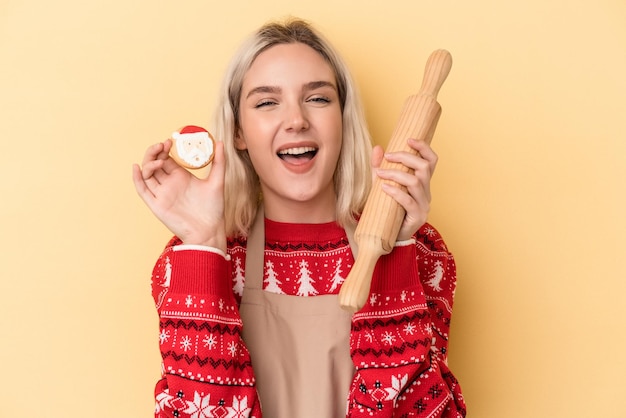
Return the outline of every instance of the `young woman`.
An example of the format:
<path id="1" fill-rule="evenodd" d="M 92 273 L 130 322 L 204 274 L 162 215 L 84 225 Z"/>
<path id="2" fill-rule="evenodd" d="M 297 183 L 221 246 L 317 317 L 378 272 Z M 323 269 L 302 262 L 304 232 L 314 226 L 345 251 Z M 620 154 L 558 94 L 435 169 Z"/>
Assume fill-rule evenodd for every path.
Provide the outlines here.
<path id="1" fill-rule="evenodd" d="M 215 136 L 219 139 L 210 175 L 200 180 L 176 164 L 168 155 L 172 141 L 157 144 L 147 149 L 141 168 L 135 165 L 132 177 L 139 194 L 153 212 L 175 235 L 156 263 L 152 276 L 153 293 L 160 319 L 160 345 L 164 373 L 155 390 L 157 417 L 354 417 L 465 416 L 465 405 L 458 383 L 447 366 L 447 343 L 456 277 L 455 264 L 439 233 L 426 222 L 430 199 L 430 180 L 438 158 L 426 143 L 406 139 L 419 156 L 401 152 L 384 154 L 380 147 L 372 148 L 361 106 L 347 68 L 330 44 L 305 21 L 294 20 L 264 25 L 244 43 L 227 69 L 216 119 Z M 352 316 L 338 307 L 337 294 L 355 259 L 351 247 L 352 232 L 371 186 L 373 167 L 376 175 L 406 186 L 406 193 L 395 187 L 384 188 L 407 212 L 394 250 L 379 260 L 372 281 L 370 297 L 364 308 Z M 411 173 L 377 169 L 383 158 L 409 166 Z"/>

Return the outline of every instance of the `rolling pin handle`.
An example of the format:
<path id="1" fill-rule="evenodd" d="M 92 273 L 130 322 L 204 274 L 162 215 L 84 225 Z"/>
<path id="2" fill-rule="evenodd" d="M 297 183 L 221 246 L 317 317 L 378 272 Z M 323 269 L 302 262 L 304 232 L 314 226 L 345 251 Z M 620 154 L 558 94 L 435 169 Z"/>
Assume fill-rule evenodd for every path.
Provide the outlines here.
<path id="1" fill-rule="evenodd" d="M 446 49 L 440 49 L 431 53 L 427 61 L 421 88 L 418 93 L 418 96 L 423 95 L 430 96 L 436 99 L 437 95 L 448 75 L 451 69 L 452 63 L 452 56 Z"/>

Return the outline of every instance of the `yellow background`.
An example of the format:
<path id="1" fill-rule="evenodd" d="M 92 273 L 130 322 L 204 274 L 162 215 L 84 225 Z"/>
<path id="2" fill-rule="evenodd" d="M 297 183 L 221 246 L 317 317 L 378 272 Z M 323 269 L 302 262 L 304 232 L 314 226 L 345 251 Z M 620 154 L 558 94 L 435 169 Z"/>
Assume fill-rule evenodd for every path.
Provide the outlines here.
<path id="1" fill-rule="evenodd" d="M 140 161 L 145 148 L 186 123 L 209 124 L 219 82 L 228 58 L 244 36 L 266 20 L 291 14 L 310 19 L 329 36 L 347 59 L 361 88 L 375 141 L 386 144 L 405 98 L 418 90 L 426 57 L 436 48 L 447 48 L 454 57 L 453 69 L 438 98 L 444 110 L 433 144 L 441 159 L 433 184 L 434 196 L 431 220 L 444 235 L 458 262 L 459 280 L 449 362 L 463 386 L 471 417 L 623 417 L 626 412 L 626 336 L 625 197 L 626 4 L 623 0 L 431 1 L 254 1 L 40 0 L 3 0 L 0 4 L 0 306 L 0 417 L 149 417 L 153 411 L 152 391 L 159 374 L 157 321 L 149 290 L 151 267 L 170 234 L 152 216 L 136 195 L 131 182 L 131 163 Z"/>

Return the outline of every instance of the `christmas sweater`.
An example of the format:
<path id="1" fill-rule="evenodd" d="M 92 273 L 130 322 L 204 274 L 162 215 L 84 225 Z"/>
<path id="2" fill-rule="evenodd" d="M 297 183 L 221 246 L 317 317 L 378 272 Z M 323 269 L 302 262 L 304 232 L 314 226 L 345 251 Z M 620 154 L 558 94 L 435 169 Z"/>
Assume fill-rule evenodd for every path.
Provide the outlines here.
<path id="1" fill-rule="evenodd" d="M 356 371 L 347 398 L 347 417 L 465 417 L 465 405 L 459 384 L 447 366 L 448 337 L 456 282 L 456 265 L 440 234 L 430 224 L 425 224 L 410 241 L 398 243 L 391 253 L 380 258 L 373 274 L 369 300 L 364 307 L 353 315 L 350 342 L 350 352 Z M 152 291 L 159 317 L 159 339 L 162 358 L 162 377 L 155 386 L 155 417 L 257 417 L 262 417 L 250 355 L 241 336 L 242 324 L 238 311 L 245 279 L 246 239 L 242 237 L 228 239 L 226 254 L 208 247 L 184 245 L 174 236 L 158 259 L 152 274 Z M 264 291 L 307 297 L 337 293 L 355 261 L 345 231 L 335 223 L 319 224 L 288 224 L 275 222 L 265 219 Z"/>

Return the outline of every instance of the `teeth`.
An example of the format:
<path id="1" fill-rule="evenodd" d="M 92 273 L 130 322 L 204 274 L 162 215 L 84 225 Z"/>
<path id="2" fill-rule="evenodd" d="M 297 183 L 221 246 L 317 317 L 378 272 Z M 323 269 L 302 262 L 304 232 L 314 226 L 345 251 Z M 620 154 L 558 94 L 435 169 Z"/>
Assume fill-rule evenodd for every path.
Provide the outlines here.
<path id="1" fill-rule="evenodd" d="M 282 150 L 277 153 L 280 155 L 298 155 L 306 153 L 315 151 L 316 149 L 312 147 L 299 147 L 295 148 L 291 148 Z"/>

